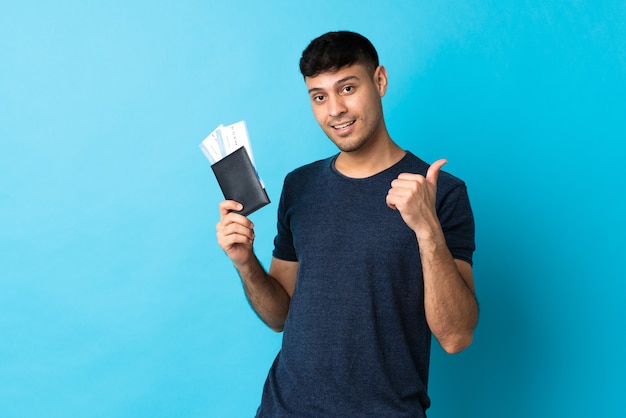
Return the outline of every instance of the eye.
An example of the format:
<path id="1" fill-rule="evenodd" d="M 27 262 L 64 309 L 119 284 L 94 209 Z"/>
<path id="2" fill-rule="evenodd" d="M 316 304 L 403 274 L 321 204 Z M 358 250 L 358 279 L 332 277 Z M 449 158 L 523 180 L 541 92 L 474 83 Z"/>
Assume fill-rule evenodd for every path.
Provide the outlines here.
<path id="1" fill-rule="evenodd" d="M 316 96 L 312 96 L 312 100 L 315 102 L 320 102 L 324 100 L 324 96 L 322 95 L 314 95 Z"/>
<path id="2" fill-rule="evenodd" d="M 351 85 L 348 85 L 343 87 L 342 92 L 344 94 L 350 94 L 354 92 L 355 88 L 355 87 Z"/>

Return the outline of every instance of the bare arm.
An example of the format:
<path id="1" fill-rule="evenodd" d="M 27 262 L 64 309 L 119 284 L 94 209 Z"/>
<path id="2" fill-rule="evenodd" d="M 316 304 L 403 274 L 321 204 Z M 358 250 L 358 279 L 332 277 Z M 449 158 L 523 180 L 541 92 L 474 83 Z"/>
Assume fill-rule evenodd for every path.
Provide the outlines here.
<path id="1" fill-rule="evenodd" d="M 254 234 L 254 226 L 248 218 L 229 211 L 242 209 L 240 205 L 233 201 L 222 201 L 220 205 L 220 220 L 216 226 L 218 244 L 232 261 L 242 281 L 246 296 L 255 312 L 270 328 L 277 332 L 282 331 L 289 307 L 290 301 L 295 285 L 298 263 L 285 261 L 273 258 L 269 274 L 263 268 L 253 251 Z"/>
<path id="2" fill-rule="evenodd" d="M 436 184 L 439 171 L 446 161 L 440 159 L 430 167 L 426 177 L 415 174 L 402 174 L 394 181 L 387 197 L 387 205 L 398 210 L 409 227 L 414 230 L 419 246 L 423 269 L 426 319 L 431 330 L 443 348 L 450 353 L 456 353 L 468 347 L 471 343 L 478 318 L 478 306 L 474 291 L 473 273 L 470 264 L 453 258 L 447 246 L 435 209 Z"/>
<path id="3" fill-rule="evenodd" d="M 426 319 L 431 330 L 444 349 L 449 353 L 456 353 L 462 351 L 471 344 L 474 330 L 478 320 L 478 307 L 474 291 L 473 275 L 471 265 L 465 261 L 453 259 L 446 245 L 443 234 L 440 229 L 433 236 L 425 237 L 418 237 L 423 271 Z"/>

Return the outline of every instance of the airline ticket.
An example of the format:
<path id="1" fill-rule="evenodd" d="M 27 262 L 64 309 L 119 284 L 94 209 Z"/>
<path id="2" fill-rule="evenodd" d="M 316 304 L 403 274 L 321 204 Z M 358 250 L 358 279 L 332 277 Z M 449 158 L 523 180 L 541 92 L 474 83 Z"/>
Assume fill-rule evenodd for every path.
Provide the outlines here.
<path id="1" fill-rule="evenodd" d="M 235 151 L 243 146 L 247 152 L 253 165 L 255 164 L 245 121 L 240 121 L 227 126 L 220 125 L 201 142 L 200 147 L 203 152 L 208 159 L 213 164 Z"/>

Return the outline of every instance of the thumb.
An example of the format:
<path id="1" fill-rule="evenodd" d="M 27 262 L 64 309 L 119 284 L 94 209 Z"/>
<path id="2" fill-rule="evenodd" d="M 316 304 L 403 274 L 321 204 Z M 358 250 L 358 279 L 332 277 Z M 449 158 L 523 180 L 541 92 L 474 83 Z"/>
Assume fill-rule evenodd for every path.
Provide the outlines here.
<path id="1" fill-rule="evenodd" d="M 436 161 L 428 168 L 426 176 L 426 180 L 432 184 L 436 185 L 439 173 L 443 165 L 445 165 L 448 161 L 445 159 L 441 159 Z"/>

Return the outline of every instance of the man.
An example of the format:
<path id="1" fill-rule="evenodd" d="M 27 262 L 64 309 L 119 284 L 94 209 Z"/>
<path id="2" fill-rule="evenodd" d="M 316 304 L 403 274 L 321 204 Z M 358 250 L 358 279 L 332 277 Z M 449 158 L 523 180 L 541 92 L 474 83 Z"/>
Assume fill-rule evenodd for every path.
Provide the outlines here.
<path id="1" fill-rule="evenodd" d="M 287 175 L 278 208 L 278 230 L 269 273 L 264 270 L 253 251 L 254 225 L 245 217 L 231 211 L 241 209 L 239 202 L 223 201 L 220 205 L 221 218 L 216 228 L 218 242 L 237 268 L 251 306 L 268 326 L 278 332 L 284 330 L 282 348 L 270 370 L 257 413 L 259 417 L 305 416 L 316 417 L 423 417 L 430 404 L 427 391 L 431 336 L 435 336 L 444 350 L 454 354 L 470 345 L 478 315 L 473 279 L 474 222 L 464 182 L 440 170 L 446 161 L 441 159 L 430 166 L 395 143 L 388 134 L 383 117 L 382 100 L 387 88 L 387 74 L 372 44 L 360 34 L 342 31 L 328 33 L 312 41 L 303 53 L 300 64 L 316 121 L 341 151 L 335 156 L 302 167 Z"/>

